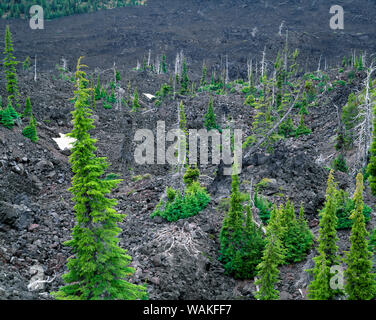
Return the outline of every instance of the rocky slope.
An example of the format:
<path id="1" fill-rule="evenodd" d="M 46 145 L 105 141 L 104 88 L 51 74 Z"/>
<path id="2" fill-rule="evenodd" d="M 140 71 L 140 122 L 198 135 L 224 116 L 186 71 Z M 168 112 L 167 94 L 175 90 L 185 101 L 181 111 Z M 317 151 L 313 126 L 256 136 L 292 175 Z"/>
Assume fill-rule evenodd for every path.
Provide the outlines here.
<path id="1" fill-rule="evenodd" d="M 260 58 L 260 52 L 266 44 L 271 59 L 284 41 L 277 34 L 282 19 L 288 22 L 291 38 L 290 47 L 300 47 L 303 61 L 309 57 L 307 67 L 315 70 L 321 53 L 335 66 L 351 48 L 373 50 L 375 35 L 364 29 L 376 8 L 366 1 L 359 6 L 352 6 L 352 1 L 345 2 L 350 13 L 363 18 L 350 20 L 344 33 L 334 33 L 306 18 L 317 18 L 328 11 L 325 1 L 291 1 L 287 4 L 263 1 L 229 1 L 213 2 L 189 1 L 189 8 L 178 1 L 155 1 L 149 1 L 147 8 L 126 8 L 55 20 L 46 23 L 45 31 L 30 31 L 24 21 L 8 20 L 14 33 L 16 55 L 20 59 L 37 53 L 43 72 L 38 71 L 38 81 L 34 82 L 32 72 L 18 72 L 22 97 L 30 96 L 38 126 L 39 141 L 35 144 L 22 136 L 20 127 L 9 130 L 0 126 L 0 299 L 50 299 L 48 293 L 62 285 L 61 275 L 66 271 L 65 264 L 71 253 L 62 243 L 69 239 L 74 220 L 71 197 L 69 191 L 71 173 L 68 161 L 69 152 L 59 150 L 54 138 L 71 130 L 73 83 L 61 79 L 54 67 L 64 55 L 71 71 L 78 56 L 86 53 L 90 74 L 111 67 L 114 60 L 123 77 L 121 86 L 126 89 L 128 81 L 142 93 L 155 93 L 169 78 L 165 75 L 153 75 L 132 70 L 151 48 L 157 55 L 166 51 L 172 71 L 172 61 L 178 51 L 183 50 L 189 62 L 191 79 L 199 78 L 203 58 L 209 66 L 220 66 L 224 54 L 230 55 L 230 78 L 235 79 L 245 74 L 247 57 L 254 55 Z M 142 95 L 143 109 L 135 114 L 125 108 L 105 110 L 99 102 L 94 113 L 96 127 L 91 134 L 98 140 L 98 153 L 107 157 L 112 165 L 110 170 L 125 179 L 112 194 L 120 201 L 116 209 L 127 214 L 120 237 L 121 246 L 129 250 L 136 271 L 132 282 L 147 283 L 150 299 L 253 299 L 253 280 L 237 281 L 225 275 L 218 257 L 218 237 L 225 210 L 222 200 L 230 194 L 231 178 L 217 173 L 218 166 L 212 165 L 201 168 L 201 181 L 211 193 L 212 201 L 206 209 L 195 217 L 171 223 L 158 218 L 150 219 L 150 215 L 165 189 L 172 182 L 173 170 L 170 166 L 141 166 L 133 163 L 134 145 L 132 141 L 136 128 L 148 128 L 155 131 L 157 120 L 166 121 L 167 130 L 177 123 L 177 101 L 165 101 L 157 108 Z M 242 191 L 248 191 L 249 182 L 267 178 L 271 181 L 262 194 L 277 203 L 286 195 L 297 205 L 304 202 L 310 226 L 317 235 L 317 212 L 323 205 L 329 164 L 336 154 L 334 147 L 338 115 L 332 103 L 343 107 L 349 93 L 361 87 L 364 74 L 359 73 L 352 84 L 338 87 L 326 96 L 320 96 L 316 107 L 310 108 L 306 122 L 314 133 L 310 135 L 282 140 L 270 153 L 259 150 L 244 160 L 240 178 Z M 234 119 L 237 127 L 248 133 L 255 111 L 243 105 L 245 95 L 240 90 L 226 95 L 214 95 L 214 109 L 221 124 L 228 118 Z M 313 249 L 304 262 L 281 267 L 281 299 L 303 299 L 309 279 L 304 270 L 312 265 Z M 209 93 L 199 93 L 195 96 L 178 97 L 185 105 L 188 128 L 201 128 L 209 99 Z M 341 187 L 353 192 L 355 180 L 347 174 L 335 173 Z M 348 231 L 339 231 L 341 253 L 348 247 Z M 375 200 L 366 190 L 365 202 L 374 209 Z M 103 83 L 109 82 L 112 73 L 106 70 L 100 78 Z M 340 79 L 336 70 L 328 72 L 332 81 Z M 3 77 L 0 81 L 0 94 L 6 97 Z M 374 227 L 375 218 L 373 214 L 368 228 Z M 254 37 L 251 33 L 256 25 L 259 30 Z M 34 283 L 37 279 L 48 281 L 42 284 Z M 352 165 L 352 155 L 350 151 L 348 164 Z M 0 31 L 6 22 L 0 20 Z"/>

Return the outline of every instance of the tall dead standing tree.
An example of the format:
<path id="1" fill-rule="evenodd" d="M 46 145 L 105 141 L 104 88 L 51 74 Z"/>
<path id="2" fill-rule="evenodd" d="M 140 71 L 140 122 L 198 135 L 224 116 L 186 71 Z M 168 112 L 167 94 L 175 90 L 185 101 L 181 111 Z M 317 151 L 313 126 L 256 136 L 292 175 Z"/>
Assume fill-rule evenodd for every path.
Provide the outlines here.
<path id="1" fill-rule="evenodd" d="M 356 164 L 354 167 L 355 172 L 361 168 L 364 168 L 367 164 L 368 154 L 370 147 L 372 139 L 373 125 L 373 106 L 375 103 L 375 99 L 371 95 L 371 77 L 376 68 L 373 62 L 367 70 L 367 75 L 364 81 L 364 90 L 363 103 L 360 104 L 359 108 L 359 112 L 357 118 L 360 122 L 358 124 L 353 130 L 357 133 L 356 135 L 355 144 L 357 148 L 357 159 Z"/>

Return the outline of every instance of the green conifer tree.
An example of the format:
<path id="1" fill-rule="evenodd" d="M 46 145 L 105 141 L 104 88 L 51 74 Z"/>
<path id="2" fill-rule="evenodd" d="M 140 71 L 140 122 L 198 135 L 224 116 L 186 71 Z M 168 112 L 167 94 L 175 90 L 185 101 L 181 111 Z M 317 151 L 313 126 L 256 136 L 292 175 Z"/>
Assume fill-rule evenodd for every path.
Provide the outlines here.
<path id="1" fill-rule="evenodd" d="M 242 202 L 243 202 L 241 194 L 239 191 L 239 179 L 237 175 L 232 175 L 232 190 L 229 209 L 224 218 L 219 238 L 220 242 L 220 256 L 219 260 L 223 263 L 227 274 L 231 274 L 236 278 L 249 278 L 255 275 L 257 265 L 261 262 L 262 251 L 264 247 L 264 242 L 262 238 L 260 230 L 254 224 L 251 218 L 250 208 L 247 209 L 247 218 L 244 217 Z"/>
<path id="2" fill-rule="evenodd" d="M 33 115 L 30 116 L 29 125 L 24 128 L 22 132 L 23 135 L 28 138 L 33 142 L 37 142 L 39 139 L 37 135 L 36 122 L 36 121 Z"/>
<path id="3" fill-rule="evenodd" d="M 199 175 L 200 177 L 200 172 L 196 165 L 192 167 L 190 166 L 188 167 L 183 177 L 184 182 L 187 187 L 191 186 L 194 183 L 192 182 L 198 181 Z"/>
<path id="4" fill-rule="evenodd" d="M 10 103 L 9 103 L 7 108 L 2 111 L 1 120 L 1 124 L 5 127 L 9 129 L 12 129 L 14 125 L 14 119 L 11 114 L 11 107 L 12 107 Z"/>
<path id="5" fill-rule="evenodd" d="M 13 52 L 14 52 L 13 47 L 12 36 L 8 25 L 7 24 L 5 35 L 5 46 L 4 53 L 5 57 L 3 61 L 4 72 L 6 77 L 7 84 L 6 89 L 8 93 L 8 99 L 18 110 L 19 106 L 19 93 L 17 75 L 15 66 L 19 63 L 15 59 Z"/>
<path id="6" fill-rule="evenodd" d="M 279 275 L 279 271 L 278 266 L 283 263 L 284 259 L 284 250 L 281 241 L 278 236 L 279 235 L 274 234 L 275 228 L 270 225 L 266 229 L 266 244 L 265 248 L 263 252 L 262 261 L 257 267 L 258 271 L 256 284 L 260 286 L 260 290 L 256 294 L 256 298 L 260 300 L 279 300 L 279 291 L 275 289 L 275 285 L 278 281 Z M 273 216 L 272 220 L 276 217 L 276 213 L 275 211 Z"/>
<path id="7" fill-rule="evenodd" d="M 313 244 L 313 235 L 309 229 L 307 224 L 304 218 L 304 211 L 303 207 L 300 208 L 300 212 L 299 221 L 296 217 L 294 208 L 293 204 L 288 200 L 284 208 L 281 209 L 283 213 L 281 215 L 279 222 L 285 231 L 279 235 L 284 248 L 286 249 L 285 258 L 286 263 L 293 263 L 298 262 L 304 259 L 307 253 Z"/>
<path id="8" fill-rule="evenodd" d="M 109 97 L 108 102 L 112 103 L 112 104 L 116 102 L 116 98 L 114 89 L 111 90 L 111 95 Z"/>
<path id="9" fill-rule="evenodd" d="M 211 96 L 210 98 L 208 110 L 204 117 L 204 124 L 205 128 L 209 131 L 212 129 L 218 129 L 218 126 L 216 122 L 216 116 L 213 109 L 213 99 Z"/>
<path id="10" fill-rule="evenodd" d="M 167 73 L 167 67 L 166 60 L 166 56 L 164 53 L 162 56 L 161 69 L 161 70 L 163 73 Z"/>
<path id="11" fill-rule="evenodd" d="M 31 65 L 30 61 L 30 57 L 28 56 L 27 56 L 23 63 L 23 70 L 25 71 L 29 71 L 30 69 L 30 65 Z"/>
<path id="12" fill-rule="evenodd" d="M 301 135 L 306 135 L 312 133 L 312 131 L 305 125 L 304 120 L 303 114 L 301 114 L 300 117 L 300 121 L 298 127 L 296 128 L 295 135 L 297 137 Z"/>
<path id="13" fill-rule="evenodd" d="M 102 178 L 108 165 L 106 158 L 100 158 L 95 155 L 96 148 L 94 144 L 96 140 L 91 138 L 89 131 L 94 128 L 90 103 L 90 90 L 88 81 L 79 58 L 76 73 L 75 108 L 72 113 L 74 126 L 70 136 L 76 139 L 70 159 L 72 165 L 73 177 L 71 191 L 73 195 L 76 224 L 73 229 L 72 239 L 64 243 L 72 248 L 74 257 L 69 259 L 67 265 L 69 272 L 62 277 L 66 285 L 53 295 L 58 299 L 73 299 L 88 300 L 113 299 L 128 300 L 145 298 L 145 288 L 128 282 L 125 279 L 135 272 L 129 265 L 131 258 L 123 249 L 118 246 L 120 229 L 117 224 L 124 219 L 124 214 L 118 214 L 113 208 L 118 201 L 107 196 L 120 181 L 116 179 L 107 180 Z"/>
<path id="14" fill-rule="evenodd" d="M 207 68 L 205 64 L 206 63 L 203 63 L 202 70 L 202 74 L 201 78 L 200 83 L 201 86 L 205 86 L 207 83 L 206 76 L 207 78 Z"/>
<path id="15" fill-rule="evenodd" d="M 181 87 L 180 92 L 182 94 L 187 94 L 189 90 L 189 82 L 188 71 L 186 61 L 185 59 L 183 63 L 181 78 L 180 79 L 180 83 Z"/>
<path id="16" fill-rule="evenodd" d="M 308 289 L 308 295 L 307 295 L 310 300 L 329 300 L 331 297 L 331 290 L 329 285 L 330 281 L 330 270 L 326 256 L 324 252 L 321 252 L 321 254 L 313 259 L 315 263 L 315 268 L 311 270 L 315 279 L 309 284 Z"/>
<path id="17" fill-rule="evenodd" d="M 24 112 L 23 115 L 24 118 L 31 117 L 32 115 L 32 108 L 31 104 L 30 99 L 28 96 L 26 99 Z"/>
<path id="18" fill-rule="evenodd" d="M 134 93 L 134 95 L 132 105 L 132 111 L 137 111 L 140 107 L 139 101 L 139 97 L 137 88 L 135 88 Z"/>
<path id="19" fill-rule="evenodd" d="M 367 239 L 369 235 L 366 229 L 365 219 L 363 213 L 363 192 L 364 188 L 363 183 L 363 177 L 361 173 L 358 173 L 356 179 L 356 188 L 353 199 L 355 203 L 355 207 L 350 217 L 353 221 L 353 224 L 350 239 L 351 243 L 351 247 L 346 257 L 347 268 L 345 271 L 345 279 L 346 281 L 345 290 L 348 295 L 348 300 L 369 300 L 376 296 L 376 275 L 372 273 L 372 253 L 369 251 Z"/>
<path id="20" fill-rule="evenodd" d="M 121 81 L 121 76 L 119 71 L 116 71 L 115 76 L 116 81 L 119 82 Z"/>
<path id="21" fill-rule="evenodd" d="M 100 77 L 98 73 L 97 78 L 97 83 L 95 89 L 95 100 L 100 100 L 102 96 L 101 92 Z"/>
<path id="22" fill-rule="evenodd" d="M 256 101 L 254 96 L 252 95 L 254 94 L 251 94 L 247 96 L 244 102 L 244 105 L 247 105 L 253 107 L 255 106 L 255 101 Z"/>
<path id="23" fill-rule="evenodd" d="M 15 120 L 19 119 L 19 115 L 16 111 L 11 104 L 10 102 L 8 106 L 8 107 L 11 117 Z"/>
<path id="24" fill-rule="evenodd" d="M 344 147 L 347 148 L 351 147 L 355 138 L 354 128 L 359 121 L 358 117 L 359 111 L 359 101 L 354 93 L 349 93 L 348 100 L 345 106 L 343 106 L 342 111 L 341 119 L 343 126 L 344 132 L 342 132 L 344 141 Z"/>
<path id="25" fill-rule="evenodd" d="M 329 174 L 327 187 L 326 194 L 326 199 L 323 210 L 319 213 L 320 219 L 320 228 L 318 241 L 319 243 L 318 249 L 319 253 L 324 252 L 327 259 L 329 263 L 329 266 L 333 266 L 337 261 L 338 257 L 337 256 L 338 247 L 336 243 L 338 240 L 336 228 L 338 222 L 338 218 L 336 214 L 337 208 L 336 198 L 337 190 L 333 175 L 333 170 L 331 170 Z"/>
<path id="26" fill-rule="evenodd" d="M 330 268 L 338 263 L 337 253 L 338 249 L 337 243 L 338 239 L 336 229 L 338 221 L 337 214 L 337 205 L 336 196 L 338 191 L 334 182 L 333 171 L 330 171 L 328 179 L 326 194 L 326 199 L 323 210 L 319 213 L 320 221 L 320 227 L 318 240 L 319 244 L 317 249 L 319 256 L 314 258 L 315 268 L 306 271 L 313 273 L 314 280 L 310 284 L 308 288 L 308 298 L 314 300 L 325 300 L 333 298 L 337 291 L 329 287 L 329 282 L 331 277 Z"/>

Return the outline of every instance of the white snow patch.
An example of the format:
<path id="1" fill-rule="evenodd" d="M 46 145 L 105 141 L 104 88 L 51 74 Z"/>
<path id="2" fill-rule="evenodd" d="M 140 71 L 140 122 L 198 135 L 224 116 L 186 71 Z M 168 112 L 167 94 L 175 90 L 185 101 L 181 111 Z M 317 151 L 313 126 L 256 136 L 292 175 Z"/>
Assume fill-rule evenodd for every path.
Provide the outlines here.
<path id="1" fill-rule="evenodd" d="M 152 100 L 156 98 L 155 96 L 147 93 L 144 93 L 142 94 L 150 100 Z"/>
<path id="2" fill-rule="evenodd" d="M 65 134 L 59 133 L 60 137 L 61 138 L 53 138 L 53 140 L 57 143 L 59 148 L 62 150 L 69 149 L 69 150 L 72 149 L 73 145 L 73 143 L 77 140 L 75 139 L 70 137 Z"/>

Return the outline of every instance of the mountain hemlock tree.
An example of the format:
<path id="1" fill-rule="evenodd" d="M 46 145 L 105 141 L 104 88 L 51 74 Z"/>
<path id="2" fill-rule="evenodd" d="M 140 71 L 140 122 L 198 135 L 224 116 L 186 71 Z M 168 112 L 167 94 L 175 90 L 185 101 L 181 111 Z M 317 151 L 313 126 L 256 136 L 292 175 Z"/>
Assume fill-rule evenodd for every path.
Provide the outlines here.
<path id="1" fill-rule="evenodd" d="M 10 110 L 11 104 L 9 103 L 7 108 L 5 108 L 2 112 L 1 117 L 1 121 L 0 123 L 5 127 L 9 129 L 12 129 L 14 125 L 14 119 L 11 114 L 11 108 Z"/>
<path id="2" fill-rule="evenodd" d="M 337 206 L 336 205 L 336 196 L 337 190 L 333 175 L 333 170 L 331 170 L 328 179 L 326 194 L 326 201 L 323 209 L 320 213 L 320 228 L 318 241 L 320 246 L 318 248 L 319 252 L 324 252 L 329 262 L 330 266 L 334 265 L 337 261 L 337 254 L 338 248 L 337 244 L 336 244 L 338 240 L 336 228 L 338 220 L 336 213 Z"/>
<path id="3" fill-rule="evenodd" d="M 32 108 L 31 104 L 30 99 L 28 96 L 26 99 L 24 112 L 23 115 L 24 118 L 29 117 L 33 116 L 32 115 Z"/>
<path id="4" fill-rule="evenodd" d="M 140 108 L 139 99 L 137 88 L 135 88 L 134 93 L 134 95 L 132 105 L 132 111 L 136 111 Z"/>
<path id="5" fill-rule="evenodd" d="M 121 80 L 121 75 L 119 71 L 116 71 L 115 76 L 116 82 L 120 82 Z"/>
<path id="6" fill-rule="evenodd" d="M 369 250 L 367 239 L 369 235 L 366 229 L 365 219 L 363 213 L 363 192 L 364 188 L 363 183 L 363 177 L 361 173 L 358 173 L 356 179 L 356 190 L 353 199 L 355 203 L 355 207 L 350 217 L 353 221 L 353 224 L 350 239 L 351 243 L 351 247 L 346 257 L 347 268 L 345 271 L 345 277 L 346 281 L 345 290 L 348 295 L 348 300 L 369 300 L 376 296 L 376 285 L 375 274 L 372 273 L 372 254 Z"/>
<path id="7" fill-rule="evenodd" d="M 310 271 L 313 273 L 314 279 L 308 286 L 308 295 L 307 295 L 310 300 L 329 300 L 331 297 L 331 290 L 329 285 L 330 281 L 330 269 L 324 252 L 321 252 L 320 255 L 314 258 L 313 259 L 315 263 L 315 267 Z"/>
<path id="8" fill-rule="evenodd" d="M 341 121 L 342 121 L 344 129 L 344 133 L 340 132 L 343 136 L 344 144 L 343 148 L 347 149 L 352 146 L 355 139 L 355 134 L 354 129 L 359 121 L 358 115 L 359 113 L 359 102 L 355 94 L 353 92 L 348 96 L 348 100 L 346 104 L 342 109 Z"/>
<path id="9" fill-rule="evenodd" d="M 312 300 L 325 300 L 333 298 L 337 290 L 330 288 L 329 283 L 331 277 L 330 268 L 335 265 L 338 261 L 337 253 L 338 249 L 337 242 L 338 240 L 336 228 L 338 221 L 336 213 L 337 209 L 336 196 L 338 190 L 337 190 L 333 175 L 333 170 L 331 170 L 329 174 L 326 193 L 326 199 L 323 210 L 319 213 L 320 221 L 320 227 L 318 240 L 319 244 L 317 250 L 319 255 L 313 259 L 315 263 L 315 267 L 307 271 L 313 274 L 314 280 L 308 285 L 308 298 Z"/>
<path id="10" fill-rule="evenodd" d="M 16 108 L 19 108 L 19 93 L 17 75 L 15 66 L 19 63 L 15 59 L 13 52 L 14 52 L 13 47 L 12 36 L 8 25 L 7 24 L 5 35 L 5 47 L 4 51 L 5 57 L 3 61 L 4 72 L 6 76 L 7 85 L 6 83 L 6 89 L 8 93 L 8 98 Z"/>
<path id="11" fill-rule="evenodd" d="M 218 129 L 218 126 L 216 122 L 216 116 L 213 109 L 213 99 L 211 96 L 210 98 L 208 110 L 204 117 L 204 124 L 205 128 L 209 131 L 212 129 Z"/>
<path id="12" fill-rule="evenodd" d="M 284 229 L 284 231 L 281 235 L 281 240 L 284 248 L 286 249 L 285 258 L 286 263 L 293 263 L 298 262 L 304 259 L 307 253 L 313 245 L 313 235 L 309 229 L 306 221 L 304 217 L 304 211 L 303 207 L 300 208 L 299 219 L 296 218 L 295 212 L 293 204 L 288 200 L 280 216 L 280 221 L 281 225 Z"/>
<path id="13" fill-rule="evenodd" d="M 282 244 L 278 237 L 271 232 L 267 230 L 266 245 L 264 251 L 263 250 L 262 262 L 257 266 L 258 272 L 257 276 L 258 278 L 255 284 L 260 286 L 260 290 L 255 295 L 257 299 L 262 300 L 277 300 L 280 298 L 279 291 L 275 289 L 275 285 L 278 281 L 279 276 L 280 272 L 277 266 L 284 261 L 284 256 L 283 251 Z"/>
<path id="14" fill-rule="evenodd" d="M 181 88 L 180 91 L 181 94 L 185 94 L 188 93 L 189 83 L 188 71 L 187 67 L 186 60 L 184 60 L 182 68 L 182 71 L 180 81 Z"/>
<path id="15" fill-rule="evenodd" d="M 246 279 L 255 276 L 257 265 L 261 262 L 262 252 L 265 244 L 260 231 L 252 221 L 250 208 L 247 208 L 247 218 L 244 217 L 241 193 L 239 191 L 239 179 L 238 175 L 232 175 L 232 191 L 230 201 L 230 207 L 223 220 L 219 238 L 220 242 L 220 256 L 219 260 L 223 263 L 227 274 L 231 274 L 236 278 Z"/>
<path id="16" fill-rule="evenodd" d="M 275 204 L 273 207 L 268 225 L 266 229 L 266 244 L 263 253 L 262 260 L 257 267 L 258 272 L 257 275 L 257 280 L 255 284 L 260 286 L 260 290 L 256 294 L 256 298 L 260 300 L 279 300 L 279 291 L 275 289 L 275 285 L 278 281 L 280 272 L 278 268 L 280 264 L 284 263 L 286 251 L 282 244 L 280 236 L 285 232 L 285 228 L 280 223 L 283 206 L 278 209 Z"/>
<path id="17" fill-rule="evenodd" d="M 303 114 L 301 114 L 300 117 L 300 119 L 298 127 L 296 128 L 295 135 L 297 137 L 301 135 L 305 135 L 310 134 L 313 132 L 305 125 L 304 120 Z"/>
<path id="18" fill-rule="evenodd" d="M 31 57 L 27 56 L 23 63 L 23 70 L 25 71 L 29 71 L 30 69 L 31 64 L 30 59 L 30 58 Z"/>
<path id="19" fill-rule="evenodd" d="M 202 70 L 202 75 L 200 80 L 200 84 L 201 86 L 205 86 L 207 83 L 207 79 L 206 81 L 207 75 L 207 68 L 205 64 L 206 63 L 203 63 Z"/>
<path id="20" fill-rule="evenodd" d="M 161 70 L 163 73 L 167 73 L 167 67 L 166 60 L 166 56 L 164 53 L 162 56 L 161 69 Z"/>
<path id="21" fill-rule="evenodd" d="M 37 135 L 36 122 L 36 121 L 33 115 L 30 116 L 29 125 L 24 128 L 22 132 L 23 135 L 28 138 L 34 143 L 38 141 L 39 139 Z"/>
<path id="22" fill-rule="evenodd" d="M 19 117 L 19 115 L 13 107 L 10 101 L 9 102 L 8 107 L 11 117 L 15 120 L 17 120 Z"/>
<path id="23" fill-rule="evenodd" d="M 126 251 L 118 246 L 119 241 L 118 236 L 121 230 L 116 224 L 124 219 L 124 214 L 119 214 L 112 208 L 117 204 L 117 200 L 106 197 L 121 180 L 113 179 L 107 180 L 102 178 L 108 165 L 106 158 L 100 158 L 95 155 L 96 148 L 93 144 L 97 141 L 90 137 L 89 130 L 94 128 L 90 103 L 90 93 L 89 84 L 85 73 L 81 69 L 87 66 L 81 65 L 81 58 L 79 58 L 75 75 L 76 80 L 75 103 L 75 108 L 73 112 L 74 126 L 69 136 L 76 139 L 70 159 L 73 173 L 72 186 L 69 190 L 73 193 L 74 207 L 76 222 L 72 232 L 72 239 L 64 243 L 72 248 L 74 257 L 69 259 L 67 265 L 69 272 L 62 276 L 66 284 L 53 294 L 57 299 L 104 300 L 114 299 L 127 300 L 146 298 L 145 288 L 123 280 L 134 273 L 134 269 L 129 266 L 131 258 Z"/>
<path id="24" fill-rule="evenodd" d="M 95 100 L 100 100 L 102 96 L 101 92 L 100 77 L 98 73 L 97 78 L 97 83 L 95 89 Z"/>

